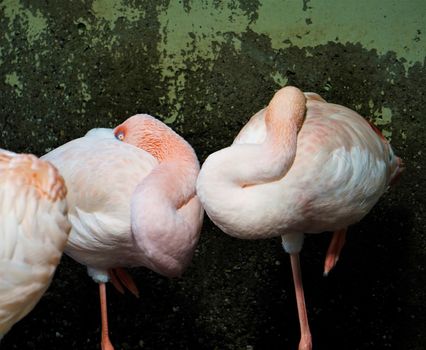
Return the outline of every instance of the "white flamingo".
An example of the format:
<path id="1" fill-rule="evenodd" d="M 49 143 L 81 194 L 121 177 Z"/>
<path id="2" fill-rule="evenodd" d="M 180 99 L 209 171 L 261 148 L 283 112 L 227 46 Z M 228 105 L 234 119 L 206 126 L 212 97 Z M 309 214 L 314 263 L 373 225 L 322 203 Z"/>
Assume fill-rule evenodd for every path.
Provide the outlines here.
<path id="1" fill-rule="evenodd" d="M 123 290 L 123 285 L 138 296 L 137 287 L 121 267 L 144 266 L 162 275 L 170 277 L 180 276 L 190 262 L 201 230 L 203 210 L 195 192 L 195 185 L 199 170 L 199 164 L 195 153 L 190 145 L 170 128 L 158 120 L 148 115 L 135 115 L 114 129 L 94 129 L 84 137 L 66 143 L 43 157 L 56 165 L 65 179 L 68 189 L 69 218 L 72 228 L 65 252 L 78 262 L 87 266 L 89 275 L 99 284 L 102 322 L 102 350 L 113 350 L 108 333 L 105 283 L 111 281 L 119 290 Z"/>
<path id="2" fill-rule="evenodd" d="M 286 87 L 277 92 L 267 107 L 255 114 L 240 132 L 232 145 L 210 155 L 202 166 L 197 183 L 197 192 L 206 212 L 213 222 L 228 234 L 239 238 L 254 239 L 281 236 L 284 249 L 290 254 L 301 331 L 300 350 L 312 349 L 312 344 L 305 304 L 299 258 L 305 233 L 335 232 L 326 258 L 325 273 L 336 263 L 345 238 L 346 227 L 362 219 L 375 204 L 391 182 L 397 178 L 402 170 L 402 162 L 393 152 L 389 143 L 368 122 L 355 112 L 343 106 L 327 103 L 319 95 L 311 93 L 303 94 L 298 88 Z"/>

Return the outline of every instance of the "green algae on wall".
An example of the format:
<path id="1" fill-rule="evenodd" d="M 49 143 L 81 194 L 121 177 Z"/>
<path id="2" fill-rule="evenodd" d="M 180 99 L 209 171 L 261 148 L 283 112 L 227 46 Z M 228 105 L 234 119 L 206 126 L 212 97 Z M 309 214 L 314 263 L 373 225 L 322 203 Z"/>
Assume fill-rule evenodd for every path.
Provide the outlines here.
<path id="1" fill-rule="evenodd" d="M 252 29 L 257 32 L 267 34 L 271 39 L 272 47 L 276 49 L 292 45 L 303 47 L 320 45 L 331 41 L 343 43 L 361 43 L 366 49 L 375 49 L 381 55 L 389 51 L 394 51 L 398 58 L 403 58 L 407 61 L 406 68 L 417 62 L 423 62 L 425 51 L 421 38 L 426 31 L 426 24 L 425 19 L 426 12 L 423 0 L 416 0 L 408 2 L 395 0 L 379 1 L 362 0 L 356 1 L 326 0 L 309 1 L 304 8 L 300 1 L 275 1 L 264 1 L 259 9 L 258 18 L 255 22 Z"/>
<path id="2" fill-rule="evenodd" d="M 30 44 L 32 44 L 39 39 L 42 34 L 46 33 L 47 29 L 47 21 L 46 19 L 39 10 L 33 11 L 29 9 L 24 7 L 20 1 L 14 0 L 8 0 L 4 1 L 2 6 L 0 3 L 0 10 L 2 10 L 5 17 L 9 19 L 10 26 L 15 25 L 13 24 L 18 23 L 20 27 L 24 29 L 28 40 Z"/>
<path id="3" fill-rule="evenodd" d="M 157 48 L 161 55 L 161 60 L 159 64 L 161 70 L 163 81 L 167 82 L 167 91 L 164 102 L 172 108 L 170 116 L 166 119 L 166 123 L 173 123 L 181 113 L 179 109 L 182 104 L 182 96 L 179 92 L 184 87 L 188 72 L 186 68 L 190 62 L 193 69 L 197 69 L 196 61 L 198 57 L 202 57 L 205 62 L 211 66 L 217 55 L 217 49 L 227 40 L 226 33 L 240 33 L 245 29 L 248 22 L 245 12 L 239 8 L 219 3 L 215 5 L 201 1 L 197 2 L 192 2 L 185 7 L 180 2 L 171 1 L 165 11 L 160 14 L 159 19 L 162 38 Z M 238 39 L 233 45 L 238 51 Z"/>
<path id="4" fill-rule="evenodd" d="M 401 60 L 407 70 L 417 62 L 423 62 L 425 51 L 422 36 L 426 31 L 426 12 L 422 0 L 408 3 L 394 0 L 383 2 L 364 0 L 355 2 L 335 0 L 301 2 L 293 1 L 270 0 L 261 2 L 256 6 L 255 15 L 249 15 L 234 3 L 247 3 L 243 1 L 218 2 L 198 1 L 187 1 L 185 6 L 178 2 L 170 2 L 166 10 L 159 15 L 162 37 L 158 49 L 161 54 L 160 67 L 167 90 L 165 100 L 173 116 L 166 121 L 175 122 L 182 102 L 181 90 L 188 74 L 200 57 L 211 67 L 217 56 L 222 44 L 229 41 L 237 52 L 241 52 L 241 36 L 249 31 L 266 36 L 270 41 L 273 52 L 290 47 L 310 48 L 330 42 L 343 43 L 359 43 L 368 50 L 375 50 L 380 56 L 390 51 L 395 53 L 397 58 Z M 289 81 L 281 72 L 274 71 L 270 73 L 279 84 Z M 312 51 L 306 50 L 306 56 L 312 55 Z"/>
<path id="5" fill-rule="evenodd" d="M 414 1 L 409 4 L 394 0 L 384 2 L 363 0 L 356 2 L 344 2 L 337 0 L 311 1 L 306 2 L 273 0 L 261 2 L 239 1 L 179 1 L 160 2 L 156 4 L 158 32 L 161 37 L 156 46 L 160 59 L 153 68 L 161 73 L 161 81 L 165 90 L 159 101 L 169 112 L 165 122 L 172 123 L 182 116 L 182 91 L 186 87 L 187 75 L 199 68 L 199 57 L 203 60 L 204 68 L 211 69 L 224 44 L 231 45 L 237 53 L 241 53 L 242 39 L 249 31 L 265 37 L 270 42 L 271 56 L 286 48 L 293 47 L 305 48 L 306 57 L 312 54 L 313 47 L 331 42 L 342 43 L 360 43 L 363 48 L 376 50 L 379 55 L 394 51 L 407 69 L 424 58 L 423 34 L 426 30 L 426 25 L 423 19 L 426 15 L 422 1 Z M 93 48 L 107 50 L 106 54 L 119 60 L 129 54 L 118 49 L 123 39 L 123 31 L 136 30 L 146 18 L 146 9 L 139 4 L 124 0 L 93 0 L 89 12 L 73 20 L 84 41 Z M 48 40 L 43 40 L 43 35 L 47 33 L 48 21 L 39 8 L 34 7 L 26 8 L 21 1 L 5 1 L 2 8 L 11 30 L 16 24 L 25 30 L 29 47 L 40 45 L 48 47 Z M 279 86 L 289 81 L 284 72 L 277 71 L 275 67 L 271 67 L 271 77 Z M 35 56 L 35 63 L 38 68 L 42 57 L 48 55 L 48 49 L 39 51 Z M 84 99 L 91 95 L 91 83 L 85 82 Z M 251 54 L 261 60 L 266 59 L 261 52 L 254 52 L 252 47 Z M 141 32 L 139 42 L 143 45 L 151 38 L 144 38 L 145 33 Z M 0 51 L 0 63 L 4 53 Z M 118 22 L 121 29 L 116 31 Z M 393 79 L 390 71 L 388 79 Z M 72 59 L 68 64 L 75 64 Z"/>
<path id="6" fill-rule="evenodd" d="M 344 43 L 361 43 L 366 49 L 376 49 L 380 55 L 390 51 L 396 52 L 398 58 L 405 58 L 407 68 L 417 62 L 423 62 L 425 51 L 422 37 L 426 30 L 426 24 L 424 20 L 426 13 L 422 0 L 411 1 L 410 4 L 395 0 L 389 0 L 385 2 L 362 0 L 356 2 L 335 0 L 308 1 L 308 6 L 303 6 L 301 1 L 268 0 L 260 3 L 254 20 L 238 7 L 227 6 L 224 2 L 189 1 L 185 8 L 180 2 L 170 2 L 169 6 L 159 17 L 163 38 L 159 48 L 163 55 L 164 60 L 169 59 L 175 64 L 181 65 L 186 55 L 200 56 L 205 58 L 214 57 L 216 44 L 226 41 L 226 33 L 232 33 L 238 36 L 249 29 L 259 34 L 263 34 L 270 38 L 272 48 L 276 50 L 291 46 L 304 47 L 313 47 L 330 41 Z"/>
<path id="7" fill-rule="evenodd" d="M 15 89 L 15 91 L 18 96 L 22 96 L 22 92 L 23 86 L 22 82 L 16 72 L 11 72 L 13 73 L 6 74 L 5 79 L 5 83 L 9 85 Z"/>
<path id="8" fill-rule="evenodd" d="M 122 18 L 130 22 L 135 22 L 139 20 L 144 15 L 144 11 L 126 4 L 124 0 L 94 0 L 92 3 L 92 9 L 96 17 L 100 19 L 103 19 L 107 22 L 110 29 L 114 30 L 116 23 L 119 18 Z"/>

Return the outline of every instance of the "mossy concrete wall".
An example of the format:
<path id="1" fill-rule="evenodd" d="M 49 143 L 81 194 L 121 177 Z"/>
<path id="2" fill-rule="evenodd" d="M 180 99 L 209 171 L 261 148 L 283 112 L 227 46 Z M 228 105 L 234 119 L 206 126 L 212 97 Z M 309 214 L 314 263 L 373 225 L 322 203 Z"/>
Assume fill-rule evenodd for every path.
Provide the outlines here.
<path id="1" fill-rule="evenodd" d="M 406 161 L 407 169 L 399 186 L 385 197 L 363 221 L 350 229 L 348 241 L 336 270 L 327 278 L 322 278 L 322 264 L 330 234 L 307 238 L 302 256 L 308 310 L 316 349 L 423 349 L 425 342 L 425 193 L 424 158 L 426 134 L 425 89 L 426 5 L 424 1 L 371 0 L 345 1 L 334 0 L 196 1 L 133 1 L 129 0 L 57 1 L 1 0 L 0 6 L 0 147 L 19 152 L 30 152 L 40 155 L 96 127 L 112 127 L 137 112 L 145 112 L 159 117 L 188 139 L 202 160 L 210 153 L 227 145 L 250 116 L 266 104 L 276 89 L 285 84 L 297 85 L 304 90 L 318 92 L 326 99 L 352 108 L 376 123 L 391 140 L 397 153 Z M 229 238 L 206 220 L 197 252 L 192 265 L 182 279 L 170 281 L 144 269 L 132 271 L 142 292 L 139 300 L 109 290 L 111 337 L 117 349 L 295 349 L 299 336 L 293 289 L 288 258 L 281 250 L 279 240 L 248 242 Z M 2 343 L 2 349 L 96 349 L 99 341 L 99 318 L 97 288 L 80 265 L 65 257 L 50 289 L 33 312 L 13 328 Z"/>

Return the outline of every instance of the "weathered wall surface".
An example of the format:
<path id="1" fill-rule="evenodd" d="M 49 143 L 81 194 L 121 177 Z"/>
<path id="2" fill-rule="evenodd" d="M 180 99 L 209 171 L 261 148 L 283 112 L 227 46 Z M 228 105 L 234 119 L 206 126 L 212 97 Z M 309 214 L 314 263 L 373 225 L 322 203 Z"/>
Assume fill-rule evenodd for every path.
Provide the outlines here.
<path id="1" fill-rule="evenodd" d="M 267 103 L 275 90 L 286 84 L 296 85 L 306 91 L 316 91 L 329 101 L 345 105 L 374 121 L 392 141 L 396 152 L 406 161 L 407 169 L 399 186 L 383 198 L 368 217 L 350 230 L 349 240 L 336 270 L 326 279 L 320 274 L 329 234 L 307 238 L 302 256 L 308 310 L 316 349 L 423 349 L 425 333 L 425 230 L 425 165 L 426 118 L 423 107 L 426 83 L 425 62 L 426 5 L 423 0 L 403 1 L 276 0 L 254 1 L 133 1 L 129 0 L 51 1 L 3 0 L 0 4 L 0 147 L 19 152 L 30 152 L 40 155 L 96 126 L 112 127 L 138 111 L 156 115 L 188 139 L 202 160 L 210 153 L 229 144 L 236 133 L 252 114 Z M 143 269 L 133 271 L 141 291 L 140 301 L 109 290 L 111 337 L 118 349 L 295 349 L 299 335 L 289 263 L 277 240 L 246 242 L 229 238 L 206 220 L 196 257 L 183 279 L 170 281 Z M 95 349 L 99 344 L 97 289 L 82 267 L 65 257 L 51 288 L 35 310 L 5 337 L 1 349 Z"/>

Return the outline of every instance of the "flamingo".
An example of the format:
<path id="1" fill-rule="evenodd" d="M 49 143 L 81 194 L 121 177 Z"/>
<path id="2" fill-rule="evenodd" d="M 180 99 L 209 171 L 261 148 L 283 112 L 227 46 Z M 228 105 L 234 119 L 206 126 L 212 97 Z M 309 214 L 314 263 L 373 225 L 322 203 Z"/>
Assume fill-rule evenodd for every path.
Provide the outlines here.
<path id="1" fill-rule="evenodd" d="M 122 267 L 144 266 L 162 275 L 169 277 L 180 276 L 191 260 L 200 232 L 204 213 L 194 189 L 199 170 L 199 164 L 193 148 L 169 127 L 151 116 L 142 114 L 131 117 L 114 129 L 93 129 L 83 137 L 69 142 L 52 151 L 43 157 L 56 165 L 63 175 L 68 187 L 69 218 L 72 228 L 65 252 L 78 262 L 87 266 L 88 274 L 99 284 L 102 326 L 102 350 L 113 349 L 108 333 L 105 282 L 111 281 L 121 292 L 125 286 L 137 296 L 139 291 Z"/>
<path id="2" fill-rule="evenodd" d="M 18 154 L 0 149 L 0 325 L 0 340 L 10 330 L 13 325 L 24 317 L 33 309 L 49 286 L 64 249 L 70 228 L 67 218 L 67 208 L 65 199 L 66 189 L 64 182 L 57 169 L 47 162 L 29 154 Z"/>
<path id="3" fill-rule="evenodd" d="M 210 155 L 203 164 L 197 182 L 197 193 L 206 212 L 213 222 L 226 233 L 237 238 L 254 239 L 281 236 L 283 249 L 290 255 L 299 319 L 301 336 L 298 350 L 310 350 L 312 346 L 304 295 L 299 257 L 305 233 L 335 232 L 325 262 L 325 275 L 335 265 L 344 242 L 346 227 L 363 219 L 391 183 L 397 179 L 403 168 L 401 159 L 395 156 L 389 143 L 363 118 L 355 112 L 343 106 L 328 103 L 317 94 L 305 93 L 294 87 L 283 87 L 276 93 L 267 107 L 256 113 L 242 129 L 231 146 L 220 150 Z"/>

